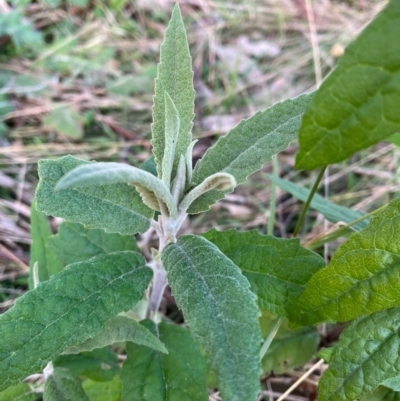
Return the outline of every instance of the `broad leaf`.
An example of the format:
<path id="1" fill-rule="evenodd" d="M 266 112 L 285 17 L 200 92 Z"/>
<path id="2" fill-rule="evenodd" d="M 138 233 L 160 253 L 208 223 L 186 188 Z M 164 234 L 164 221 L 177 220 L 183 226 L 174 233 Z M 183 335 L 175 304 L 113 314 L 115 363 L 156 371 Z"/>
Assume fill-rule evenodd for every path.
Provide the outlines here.
<path id="1" fill-rule="evenodd" d="M 88 228 L 100 228 L 106 231 L 132 235 L 144 232 L 150 227 L 150 219 L 153 215 L 153 211 L 144 205 L 139 194 L 134 187 L 121 183 L 103 186 L 93 186 L 54 192 L 57 182 L 67 173 L 78 166 L 90 163 L 71 156 L 66 156 L 55 160 L 39 160 L 39 172 L 40 182 L 36 194 L 38 209 L 47 214 L 64 218 L 66 220 L 83 224 Z"/>
<path id="2" fill-rule="evenodd" d="M 44 117 L 43 121 L 43 125 L 47 128 L 54 129 L 58 133 L 66 136 L 73 139 L 79 139 L 83 137 L 83 132 L 84 118 L 82 114 L 78 112 L 75 108 L 70 105 L 65 105 L 63 106 L 57 105 L 57 107 L 46 116 Z"/>
<path id="3" fill-rule="evenodd" d="M 336 205 L 318 194 L 314 194 L 309 207 L 323 214 L 326 219 L 334 223 L 341 222 L 348 224 L 362 217 L 367 213 L 355 210 L 342 206 Z M 277 185 L 284 190 L 288 192 L 293 196 L 301 201 L 306 202 L 310 193 L 310 190 L 292 182 L 273 175 L 268 175 L 269 178 Z M 355 229 L 360 230 L 364 228 L 369 223 L 369 219 L 361 221 L 353 226 Z"/>
<path id="4" fill-rule="evenodd" d="M 94 337 L 89 339 L 82 343 L 65 351 L 64 354 L 73 354 L 85 351 L 90 351 L 97 348 L 100 348 L 120 342 L 124 342 L 128 341 L 151 348 L 162 353 L 169 353 L 165 347 L 156 336 L 155 336 L 145 327 L 134 320 L 130 318 L 122 316 L 117 316 L 109 321 L 101 332 Z"/>
<path id="5" fill-rule="evenodd" d="M 239 232 L 234 229 L 221 232 L 214 229 L 202 235 L 218 247 L 220 251 L 236 264 L 250 283 L 252 291 L 257 295 L 260 308 L 276 315 L 287 316 L 298 300 L 310 278 L 325 265 L 324 259 L 316 253 L 302 247 L 298 239 L 284 239 L 263 235 L 254 230 L 246 232 Z"/>
<path id="6" fill-rule="evenodd" d="M 84 352 L 80 354 L 72 355 L 60 355 L 53 359 L 53 365 L 56 367 L 60 367 L 67 368 L 75 374 L 81 376 L 85 376 L 93 380 L 104 382 L 110 380 L 119 373 L 120 369 L 118 358 L 118 356 L 110 349 L 106 347 L 101 349 L 96 349 L 91 352 Z"/>
<path id="7" fill-rule="evenodd" d="M 214 146 L 208 149 L 205 155 L 197 163 L 193 172 L 193 184 L 197 185 L 213 174 L 221 172 L 229 173 L 234 176 L 238 184 L 244 182 L 248 176 L 261 168 L 263 164 L 271 160 L 272 156 L 287 148 L 291 142 L 297 138 L 302 118 L 307 106 L 314 94 L 306 94 L 294 99 L 288 99 L 256 114 L 248 119 L 242 121 L 225 136 L 220 138 Z M 197 213 L 208 210 L 211 205 L 225 196 L 227 192 L 214 190 L 207 193 L 194 202 L 188 212 Z"/>
<path id="8" fill-rule="evenodd" d="M 396 392 L 388 388 L 383 387 L 379 387 L 373 392 L 369 394 L 364 395 L 360 400 L 361 401 L 400 401 L 400 392 Z"/>
<path id="9" fill-rule="evenodd" d="M 31 207 L 31 230 L 32 242 L 30 250 L 30 268 L 29 285 L 30 289 L 34 289 L 33 282 L 33 267 L 35 263 L 38 263 L 38 270 L 39 282 L 44 282 L 52 275 L 62 270 L 62 265 L 52 250 L 47 247 L 48 239 L 52 236 L 52 232 L 46 216 L 37 210 L 35 200 Z"/>
<path id="10" fill-rule="evenodd" d="M 284 319 L 277 333 L 269 347 L 262 361 L 262 365 L 264 373 L 269 373 L 272 371 L 276 374 L 288 372 L 299 366 L 302 366 L 309 361 L 316 352 L 320 341 L 320 336 L 315 329 L 309 328 L 290 329 L 287 319 Z M 267 337 L 273 328 L 276 318 L 264 312 L 260 320 L 263 337 Z"/>
<path id="11" fill-rule="evenodd" d="M 121 401 L 122 389 L 122 383 L 117 375 L 112 380 L 104 382 L 97 382 L 90 379 L 85 380 L 82 384 L 82 386 L 91 401 Z"/>
<path id="12" fill-rule="evenodd" d="M 35 401 L 37 397 L 36 393 L 32 392 L 32 391 L 30 387 L 27 383 L 21 383 L 4 391 L 0 392 L 0 401 Z"/>
<path id="13" fill-rule="evenodd" d="M 169 210 L 172 215 L 176 214 L 176 208 L 169 190 L 161 180 L 144 170 L 131 166 L 125 164 L 109 162 L 101 162 L 97 163 L 88 163 L 80 166 L 64 175 L 56 185 L 55 191 L 59 191 L 73 188 L 73 189 L 108 186 L 119 183 L 130 184 L 134 184 L 142 196 L 143 201 L 149 206 L 158 208 L 158 205 L 150 204 L 146 201 L 148 191 L 166 204 Z M 142 189 L 146 190 L 145 194 Z"/>
<path id="14" fill-rule="evenodd" d="M 158 170 L 158 176 L 163 177 L 162 162 L 164 155 L 165 143 L 165 92 L 168 92 L 178 112 L 180 121 L 179 135 L 177 141 L 174 162 L 173 177 L 179 163 L 180 154 L 186 155 L 186 151 L 191 141 L 192 122 L 194 117 L 194 102 L 195 92 L 193 88 L 193 75 L 191 63 L 192 63 L 185 31 L 178 3 L 173 10 L 172 16 L 165 34 L 165 39 L 160 50 L 160 62 L 158 66 L 157 78 L 155 82 L 155 91 L 153 111 L 152 138 L 153 151 Z"/>
<path id="15" fill-rule="evenodd" d="M 107 233 L 103 230 L 99 229 L 86 229 L 82 224 L 68 222 L 64 222 L 60 225 L 58 234 L 50 237 L 48 241 L 48 248 L 54 252 L 59 260 L 65 265 L 73 263 L 87 260 L 95 256 L 120 251 L 130 250 L 135 251 L 140 251 L 133 236 L 129 235 L 122 235 L 115 233 Z"/>
<path id="16" fill-rule="evenodd" d="M 19 382 L 27 376 L 43 369 L 47 363 L 68 348 L 79 344 L 100 332 L 107 321 L 119 313 L 129 309 L 140 300 L 152 276 L 152 272 L 145 264 L 144 258 L 136 252 L 120 252 L 111 254 L 98 256 L 88 261 L 73 264 L 18 299 L 12 308 L 0 316 L 0 391 Z"/>
<path id="17" fill-rule="evenodd" d="M 400 238 L 398 234 L 400 230 L 400 199 L 395 199 L 385 209 L 376 215 L 368 226 L 358 233 L 353 234 L 334 254 L 329 266 L 319 271 L 308 283 L 298 303 L 293 309 L 293 319 L 305 324 L 312 324 L 328 320 L 339 321 L 346 321 L 390 307 L 400 305 L 400 283 L 398 279 L 400 263 Z"/>
<path id="18" fill-rule="evenodd" d="M 168 279 L 178 305 L 182 310 L 192 333 L 199 341 L 210 358 L 212 370 L 216 372 L 219 382 L 219 389 L 224 400 L 228 401 L 255 401 L 258 395 L 260 370 L 259 351 L 261 340 L 260 330 L 258 322 L 259 312 L 254 294 L 250 290 L 248 281 L 241 273 L 239 268 L 229 259 L 213 244 L 202 237 L 192 235 L 180 236 L 177 243 L 169 244 L 162 253 L 162 259 L 168 274 Z"/>
<path id="19" fill-rule="evenodd" d="M 170 354 L 162 354 L 143 346 L 132 343 L 127 344 L 128 357 L 123 366 L 121 374 L 121 379 L 123 383 L 123 401 L 208 401 L 208 395 L 206 381 L 206 363 L 200 351 L 198 344 L 193 341 L 189 331 L 179 326 L 163 323 L 156 327 L 153 322 L 148 320 L 141 323 L 154 334 L 158 334 L 161 341 L 166 344 Z"/>
<path id="20" fill-rule="evenodd" d="M 345 54 L 340 59 L 336 68 L 323 83 L 313 99 L 304 117 L 300 135 L 300 151 L 297 156 L 296 168 L 313 169 L 345 160 L 355 152 L 370 146 L 398 131 L 400 127 L 399 105 L 400 101 L 400 40 L 400 2 L 395 0 L 390 3 L 346 50 Z"/>
<path id="21" fill-rule="evenodd" d="M 400 308 L 391 308 L 358 319 L 351 323 L 340 336 L 340 340 L 333 353 L 328 370 L 324 374 L 319 383 L 319 401 L 350 401 L 359 399 L 362 395 L 373 391 L 386 380 L 391 377 L 397 377 L 400 373 Z"/>
<path id="22" fill-rule="evenodd" d="M 81 381 L 78 376 L 66 368 L 59 367 L 54 369 L 53 373 L 46 380 L 43 397 L 43 401 L 89 401 L 89 399 L 82 387 Z"/>

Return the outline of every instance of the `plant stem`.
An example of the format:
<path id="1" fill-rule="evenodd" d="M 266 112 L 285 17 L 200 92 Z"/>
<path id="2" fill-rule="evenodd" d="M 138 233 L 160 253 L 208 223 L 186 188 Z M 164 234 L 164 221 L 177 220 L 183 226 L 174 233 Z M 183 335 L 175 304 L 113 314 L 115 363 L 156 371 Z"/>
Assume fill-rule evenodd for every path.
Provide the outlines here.
<path id="1" fill-rule="evenodd" d="M 268 222 L 267 227 L 267 235 L 273 235 L 275 223 L 276 205 L 276 192 L 277 190 L 276 185 L 274 181 L 272 181 L 271 186 L 271 191 L 270 210 Z M 277 155 L 274 155 L 272 159 L 273 161 L 273 174 L 277 176 L 278 174 L 278 160 Z"/>
<path id="2" fill-rule="evenodd" d="M 319 184 L 323 177 L 327 166 L 326 166 L 321 169 L 321 170 L 313 186 L 306 202 L 304 206 L 303 207 L 301 214 L 295 228 L 293 235 L 293 237 L 297 237 L 298 234 L 303 223 L 307 211 L 315 193 L 317 191 Z"/>
<path id="3" fill-rule="evenodd" d="M 260 353 L 260 361 L 264 357 L 277 332 L 278 331 L 283 320 L 283 317 L 278 317 L 273 327 L 264 342 L 261 348 Z"/>

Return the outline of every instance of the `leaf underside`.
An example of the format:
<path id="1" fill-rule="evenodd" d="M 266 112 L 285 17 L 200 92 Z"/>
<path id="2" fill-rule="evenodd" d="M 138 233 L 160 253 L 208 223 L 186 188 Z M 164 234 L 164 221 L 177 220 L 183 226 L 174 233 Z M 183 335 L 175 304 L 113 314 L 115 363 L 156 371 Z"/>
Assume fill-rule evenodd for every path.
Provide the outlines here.
<path id="1" fill-rule="evenodd" d="M 377 16 L 361 34 L 346 50 L 345 54 L 340 59 L 336 68 L 323 83 L 313 99 L 304 117 L 300 135 L 300 150 L 296 159 L 296 168 L 313 169 L 345 160 L 357 151 L 369 147 L 399 130 L 400 126 L 400 40 L 400 1 L 391 1 L 381 14 Z"/>
<path id="2" fill-rule="evenodd" d="M 257 295 L 260 308 L 276 315 L 287 316 L 298 300 L 310 278 L 325 265 L 324 259 L 317 254 L 300 246 L 299 239 L 284 239 L 263 235 L 254 230 L 246 232 L 239 232 L 234 229 L 221 232 L 213 229 L 202 235 L 211 242 L 234 263 L 241 269 L 242 273 L 249 281 L 252 291 Z"/>
<path id="3" fill-rule="evenodd" d="M 249 175 L 260 169 L 262 165 L 271 160 L 272 156 L 287 148 L 291 142 L 297 138 L 300 129 L 302 117 L 314 94 L 306 94 L 293 99 L 286 100 L 258 113 L 246 120 L 242 121 L 225 136 L 220 138 L 214 146 L 208 149 L 204 156 L 197 163 L 193 172 L 193 185 L 198 185 L 211 175 L 216 173 L 223 172 L 233 175 L 238 184 L 243 183 Z M 189 209 L 189 213 L 194 214 L 209 210 L 210 206 L 226 195 L 227 191 L 211 190 L 196 200 Z"/>
<path id="4" fill-rule="evenodd" d="M 373 391 L 388 378 L 399 376 L 400 372 L 400 308 L 391 308 L 358 319 L 351 323 L 341 334 L 339 343 L 335 348 L 331 358 L 329 367 L 321 379 L 319 385 L 319 401 L 349 401 L 358 400 L 362 395 Z"/>
<path id="5" fill-rule="evenodd" d="M 162 259 L 168 274 L 168 279 L 177 302 L 183 313 L 193 335 L 202 345 L 210 358 L 212 370 L 217 374 L 219 382 L 219 389 L 223 399 L 231 401 L 255 401 L 258 395 L 260 370 L 259 351 L 261 340 L 260 330 L 258 322 L 259 312 L 254 294 L 250 291 L 248 281 L 241 273 L 239 268 L 214 245 L 202 237 L 192 235 L 180 236 L 177 243 L 169 244 L 162 253 Z"/>
<path id="6" fill-rule="evenodd" d="M 153 110 L 152 137 L 153 152 L 157 166 L 158 176 L 162 177 L 162 162 L 164 154 L 165 144 L 165 91 L 169 94 L 178 112 L 180 121 L 179 133 L 176 147 L 172 177 L 174 176 L 179 163 L 180 154 L 186 155 L 186 151 L 191 141 L 191 133 L 193 124 L 194 112 L 194 102 L 195 92 L 193 86 L 192 60 L 190 54 L 185 30 L 178 3 L 173 10 L 172 16 L 165 34 L 165 38 L 160 50 L 160 62 L 158 66 L 158 73 L 155 82 L 155 92 Z"/>
<path id="7" fill-rule="evenodd" d="M 135 305 L 141 298 L 152 277 L 152 272 L 145 264 L 144 258 L 136 252 L 120 252 L 111 254 L 98 256 L 88 261 L 70 265 L 64 270 L 40 285 L 34 290 L 28 292 L 18 299 L 12 308 L 0 316 L 0 391 L 18 383 L 28 375 L 42 370 L 48 362 L 71 346 L 78 345 L 88 338 L 97 334 L 109 319 Z"/>
<path id="8" fill-rule="evenodd" d="M 165 323 L 161 323 L 157 328 L 151 320 L 147 320 L 140 323 L 160 339 L 170 351 L 168 355 L 160 353 L 143 346 L 132 343 L 127 344 L 128 357 L 123 366 L 121 374 L 121 379 L 123 383 L 123 401 L 208 401 L 208 395 L 206 381 L 206 362 L 200 351 L 199 345 L 193 341 L 188 330 L 178 326 Z"/>
<path id="9" fill-rule="evenodd" d="M 398 234 L 400 230 L 400 198 L 390 202 L 388 206 L 374 217 L 369 225 L 361 231 L 352 235 L 344 244 L 340 246 L 333 256 L 329 266 L 319 271 L 308 283 L 298 303 L 293 309 L 293 319 L 305 325 L 331 320 L 336 321 L 346 321 L 390 307 L 400 306 L 400 238 Z"/>
<path id="10" fill-rule="evenodd" d="M 153 211 L 144 205 L 139 194 L 134 187 L 121 183 L 103 186 L 92 186 L 55 192 L 54 188 L 60 179 L 71 170 L 81 165 L 89 163 L 71 156 L 67 156 L 54 160 L 39 160 L 39 172 L 40 182 L 36 194 L 38 209 L 46 214 L 63 218 L 69 221 L 83 224 L 88 228 L 100 228 L 108 232 L 133 235 L 147 231 L 150 226 L 150 219 L 153 215 Z"/>

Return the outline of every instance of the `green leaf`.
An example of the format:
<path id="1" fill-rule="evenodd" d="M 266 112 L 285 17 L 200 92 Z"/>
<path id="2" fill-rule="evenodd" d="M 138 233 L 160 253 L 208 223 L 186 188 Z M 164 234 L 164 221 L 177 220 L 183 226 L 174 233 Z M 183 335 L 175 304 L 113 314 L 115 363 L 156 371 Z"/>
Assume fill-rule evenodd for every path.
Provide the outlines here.
<path id="1" fill-rule="evenodd" d="M 379 387 L 378 389 L 373 392 L 369 394 L 364 395 L 360 400 L 361 401 L 400 401 L 400 393 L 384 387 Z"/>
<path id="2" fill-rule="evenodd" d="M 64 135 L 69 138 L 74 139 L 81 139 L 83 136 L 84 116 L 76 111 L 75 108 L 70 105 L 66 105 L 62 106 L 58 105 L 58 107 L 53 110 L 48 115 L 44 117 L 43 121 L 43 125 L 47 128 L 53 129 L 58 133 Z"/>
<path id="3" fill-rule="evenodd" d="M 153 194 L 155 198 L 162 200 L 167 206 L 172 216 L 176 214 L 176 208 L 169 190 L 161 180 L 149 173 L 141 169 L 131 166 L 125 164 L 109 162 L 101 162 L 97 163 L 88 163 L 80 166 L 64 175 L 59 181 L 55 187 L 55 191 L 70 189 L 110 186 L 117 183 L 134 184 L 140 192 L 145 203 L 147 197 L 143 196 L 142 187 Z M 147 205 L 153 207 L 153 204 Z"/>
<path id="4" fill-rule="evenodd" d="M 53 373 L 46 380 L 43 397 L 43 401 L 90 401 L 82 387 L 81 381 L 78 376 L 66 368 L 59 367 L 54 369 Z"/>
<path id="5" fill-rule="evenodd" d="M 192 235 L 180 236 L 177 243 L 169 244 L 162 253 L 162 260 L 167 271 L 169 282 L 178 305 L 182 310 L 193 335 L 202 345 L 211 360 L 211 366 L 218 376 L 220 392 L 224 400 L 235 401 L 256 401 L 259 390 L 259 379 L 260 370 L 259 351 L 261 343 L 261 338 L 258 320 L 259 312 L 254 294 L 250 291 L 247 279 L 241 274 L 240 269 L 213 244 L 202 237 Z"/>
<path id="6" fill-rule="evenodd" d="M 107 233 L 103 230 L 97 229 L 86 229 L 83 225 L 76 223 L 64 222 L 60 225 L 58 234 L 50 237 L 48 241 L 48 248 L 54 252 L 59 260 L 65 265 L 87 260 L 98 255 L 111 253 L 119 251 L 140 251 L 133 236 L 129 235 L 121 235 L 117 233 Z"/>
<path id="7" fill-rule="evenodd" d="M 170 354 L 162 354 L 143 346 L 132 343 L 127 344 L 128 357 L 123 366 L 121 374 L 121 379 L 123 383 L 123 389 L 122 400 L 128 401 L 208 401 L 208 395 L 206 381 L 206 363 L 200 351 L 198 344 L 194 342 L 188 330 L 176 325 L 161 323 L 157 328 L 152 321 L 147 320 L 140 323 L 155 335 L 158 335 L 161 341 L 166 344 Z"/>
<path id="8" fill-rule="evenodd" d="M 271 160 L 272 156 L 287 148 L 291 142 L 297 138 L 303 114 L 314 94 L 306 94 L 293 99 L 286 100 L 258 113 L 246 120 L 242 121 L 225 136 L 220 138 L 214 146 L 208 149 L 206 153 L 197 163 L 193 172 L 192 184 L 197 185 L 213 174 L 223 172 L 233 175 L 238 184 L 243 183 L 249 175 L 260 169 L 263 164 Z M 214 190 L 204 195 L 191 205 L 188 213 L 197 213 L 208 210 L 211 205 L 225 196 L 227 192 Z"/>
<path id="9" fill-rule="evenodd" d="M 165 39 L 160 50 L 160 63 L 158 64 L 157 75 L 155 82 L 155 92 L 153 110 L 152 139 L 153 151 L 158 170 L 158 176 L 163 177 L 162 164 L 166 142 L 165 135 L 165 92 L 168 92 L 179 114 L 180 125 L 174 160 L 173 177 L 178 166 L 179 160 L 181 154 L 186 155 L 186 151 L 191 141 L 191 133 L 193 124 L 194 112 L 194 102 L 195 92 L 193 86 L 193 81 L 192 62 L 190 54 L 185 30 L 179 6 L 177 3 L 173 10 L 172 16 L 165 34 Z"/>
<path id="10" fill-rule="evenodd" d="M 297 302 L 307 283 L 313 275 L 325 265 L 324 259 L 316 253 L 301 247 L 299 239 L 285 239 L 262 235 L 255 230 L 244 232 L 239 232 L 234 229 L 221 232 L 213 229 L 202 235 L 212 243 L 236 265 L 241 269 L 242 273 L 248 280 L 251 286 L 251 290 L 257 295 L 259 307 L 276 315 L 287 316 Z"/>
<path id="11" fill-rule="evenodd" d="M 389 388 L 394 391 L 399 392 L 400 392 L 400 375 L 397 375 L 397 376 L 386 379 L 382 382 L 382 385 Z"/>
<path id="12" fill-rule="evenodd" d="M 139 194 L 134 187 L 121 183 L 104 186 L 92 186 L 55 192 L 54 189 L 58 181 L 67 173 L 78 166 L 90 163 L 71 156 L 67 156 L 54 160 L 39 160 L 39 172 L 40 182 L 36 193 L 37 205 L 38 209 L 49 215 L 58 216 L 70 221 L 83 224 L 88 228 L 100 228 L 108 232 L 113 232 L 130 235 L 147 231 L 150 226 L 150 219 L 153 215 L 153 211 L 144 205 Z"/>
<path id="13" fill-rule="evenodd" d="M 400 308 L 392 308 L 383 311 L 377 312 L 369 316 L 365 316 L 354 321 L 341 333 L 339 344 L 335 347 L 328 370 L 324 374 L 319 383 L 319 401 L 347 401 L 357 400 L 364 394 L 374 391 L 380 385 L 389 378 L 398 376 L 400 372 Z"/>
<path id="14" fill-rule="evenodd" d="M 162 180 L 167 187 L 171 189 L 171 176 L 173 168 L 177 142 L 178 140 L 180 125 L 179 115 L 173 101 L 167 92 L 165 92 L 165 144 L 164 155 L 162 161 Z"/>
<path id="15" fill-rule="evenodd" d="M 342 221 L 348 224 L 366 215 L 365 212 L 353 210 L 343 206 L 336 205 L 318 194 L 314 194 L 310 206 L 313 209 L 323 214 L 325 218 L 334 223 L 340 222 Z M 294 183 L 268 173 L 268 177 L 278 186 L 288 192 L 293 196 L 301 201 L 306 202 L 310 193 L 310 190 Z M 369 219 L 366 219 L 352 226 L 359 231 L 369 224 Z"/>
<path id="16" fill-rule="evenodd" d="M 400 240 L 397 234 L 400 230 L 400 199 L 395 199 L 384 210 L 376 214 L 369 225 L 361 231 L 352 235 L 344 244 L 340 246 L 333 256 L 329 266 L 317 272 L 307 284 L 306 288 L 297 305 L 294 306 L 292 319 L 306 325 L 330 320 L 335 321 L 346 321 L 390 307 L 400 305 L 400 282 L 398 278 L 400 263 Z"/>
<path id="17" fill-rule="evenodd" d="M 122 389 L 122 383 L 117 375 L 110 381 L 102 382 L 98 382 L 88 379 L 83 382 L 82 385 L 86 393 L 91 401 L 121 401 Z"/>
<path id="18" fill-rule="evenodd" d="M 36 393 L 32 392 L 32 391 L 29 385 L 25 383 L 21 383 L 13 387 L 11 387 L 4 391 L 0 392 L 0 401 L 35 401 L 37 397 L 36 398 Z"/>
<path id="19" fill-rule="evenodd" d="M 30 289 L 34 289 L 33 282 L 33 267 L 36 262 L 38 263 L 38 268 L 39 282 L 44 282 L 52 275 L 62 270 L 62 265 L 52 250 L 47 247 L 48 239 L 52 236 L 52 232 L 46 216 L 37 210 L 35 200 L 31 207 L 31 230 L 32 242 L 30 250 L 30 266 L 29 285 Z"/>
<path id="20" fill-rule="evenodd" d="M 53 361 L 53 365 L 56 367 L 63 367 L 72 371 L 76 375 L 89 377 L 90 379 L 101 382 L 110 380 L 119 373 L 120 369 L 118 357 L 110 348 L 102 348 L 100 349 L 96 349 L 91 352 L 85 352 L 80 354 L 70 355 L 58 355 Z"/>
<path id="21" fill-rule="evenodd" d="M 301 366 L 308 362 L 316 352 L 320 341 L 320 336 L 316 330 L 311 328 L 290 329 L 287 319 L 284 319 L 277 333 L 269 347 L 262 361 L 262 365 L 264 373 L 269 373 L 272 371 L 276 374 L 288 372 L 299 366 Z M 260 323 L 264 338 L 268 335 L 273 328 L 276 318 L 264 312 L 260 319 Z"/>
<path id="22" fill-rule="evenodd" d="M 345 53 L 340 59 L 336 68 L 323 83 L 317 92 L 305 114 L 300 134 L 300 150 L 296 159 L 296 168 L 313 169 L 345 160 L 355 152 L 370 146 L 398 131 L 400 126 L 400 115 L 398 106 L 400 101 L 400 28 L 400 3 L 392 0 L 386 8 L 374 19 L 354 42 L 347 48 Z"/>
<path id="23" fill-rule="evenodd" d="M 144 170 L 150 173 L 156 177 L 157 177 L 157 166 L 154 160 L 154 155 L 153 155 L 141 164 L 140 169 Z"/>
<path id="24" fill-rule="evenodd" d="M 88 339 L 84 342 L 65 351 L 64 354 L 73 354 L 85 351 L 90 351 L 97 348 L 100 348 L 120 342 L 124 342 L 128 341 L 151 348 L 162 353 L 168 353 L 166 347 L 162 344 L 158 338 L 142 325 L 130 318 L 123 316 L 117 316 L 109 321 L 101 332 L 94 337 Z"/>
<path id="25" fill-rule="evenodd" d="M 152 276 L 152 272 L 145 264 L 144 258 L 136 252 L 120 252 L 111 254 L 98 256 L 88 261 L 73 264 L 18 299 L 12 308 L 0 316 L 0 391 L 19 382 L 27 376 L 43 369 L 48 362 L 71 346 L 77 345 L 100 332 L 107 321 L 121 312 L 129 309 L 140 300 Z"/>

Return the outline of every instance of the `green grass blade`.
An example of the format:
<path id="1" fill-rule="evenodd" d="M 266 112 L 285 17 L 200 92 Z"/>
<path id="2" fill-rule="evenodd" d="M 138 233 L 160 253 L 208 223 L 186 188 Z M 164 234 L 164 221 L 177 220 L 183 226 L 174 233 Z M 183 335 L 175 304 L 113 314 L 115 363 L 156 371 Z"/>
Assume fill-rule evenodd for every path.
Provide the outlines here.
<path id="1" fill-rule="evenodd" d="M 55 192 L 54 189 L 59 180 L 70 171 L 81 165 L 91 164 L 71 156 L 67 156 L 54 160 L 39 160 L 39 172 L 40 182 L 36 192 L 37 205 L 38 209 L 46 214 L 63 218 L 69 221 L 83 224 L 88 228 L 100 228 L 108 232 L 133 235 L 147 231 L 150 226 L 150 219 L 154 213 L 151 209 L 144 205 L 139 194 L 134 187 L 123 183 L 118 183 L 105 186 L 91 186 Z"/>
<path id="2" fill-rule="evenodd" d="M 355 41 L 347 48 L 345 53 L 340 59 L 336 68 L 323 83 L 313 99 L 304 117 L 300 135 L 300 150 L 296 159 L 296 168 L 313 169 L 345 160 L 357 151 L 368 147 L 393 134 L 400 129 L 400 115 L 398 106 L 400 102 L 400 25 L 400 1 L 394 0 L 367 27 Z"/>
<path id="3" fill-rule="evenodd" d="M 254 294 L 250 290 L 248 281 L 241 273 L 239 268 L 214 245 L 203 237 L 187 235 L 179 238 L 178 242 L 167 246 L 162 254 L 162 259 L 168 274 L 168 279 L 178 305 L 182 310 L 193 335 L 199 341 L 206 352 L 211 362 L 211 367 L 218 377 L 220 394 L 224 400 L 235 401 L 255 401 L 258 395 L 260 367 L 259 352 L 261 345 L 261 336 L 258 322 L 259 312 Z"/>
<path id="4" fill-rule="evenodd" d="M 71 265 L 17 300 L 14 306 L 0 317 L 0 387 L 0 391 L 18 383 L 27 376 L 43 369 L 49 361 L 70 347 L 79 344 L 99 332 L 108 320 L 121 312 L 129 309 L 140 300 L 152 277 L 152 271 L 145 264 L 144 258 L 136 252 L 119 252 L 111 254 L 98 256 L 88 261 Z"/>

